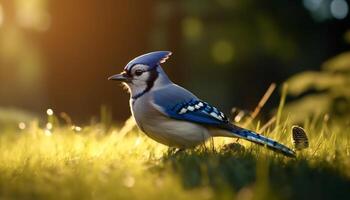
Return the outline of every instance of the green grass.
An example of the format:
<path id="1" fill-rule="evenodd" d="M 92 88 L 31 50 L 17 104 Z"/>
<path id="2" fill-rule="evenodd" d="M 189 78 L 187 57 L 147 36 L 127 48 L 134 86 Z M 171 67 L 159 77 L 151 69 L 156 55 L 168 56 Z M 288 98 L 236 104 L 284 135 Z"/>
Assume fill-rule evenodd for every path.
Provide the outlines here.
<path id="1" fill-rule="evenodd" d="M 296 160 L 288 158 L 270 151 L 262 147 L 241 140 L 237 143 L 232 139 L 217 138 L 195 149 L 177 153 L 149 139 L 136 129 L 124 137 L 115 127 L 106 132 L 104 125 L 94 125 L 83 127 L 81 131 L 64 125 L 54 125 L 52 131 L 45 131 L 35 122 L 28 124 L 24 130 L 6 128 L 0 135 L 0 199 L 186 199 L 298 199 L 334 199 L 345 198 L 350 195 L 350 141 L 349 126 L 329 122 L 318 117 L 305 122 L 304 126 L 310 139 L 310 148 L 298 153 Z M 286 119 L 279 124 L 269 128 L 263 133 L 282 142 L 292 147 L 290 128 L 291 124 Z M 49 121 L 55 121 L 51 116 Z"/>

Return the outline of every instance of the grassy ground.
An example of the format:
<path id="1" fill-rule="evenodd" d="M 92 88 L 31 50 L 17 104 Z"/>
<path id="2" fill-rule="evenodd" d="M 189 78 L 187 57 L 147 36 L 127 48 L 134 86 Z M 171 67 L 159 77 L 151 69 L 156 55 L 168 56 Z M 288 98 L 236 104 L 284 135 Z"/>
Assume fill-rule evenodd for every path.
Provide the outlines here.
<path id="1" fill-rule="evenodd" d="M 234 144 L 235 140 L 218 138 L 196 149 L 177 153 L 170 151 L 165 147 L 152 141 L 136 130 L 125 136 L 116 129 L 105 130 L 103 126 L 95 125 L 78 128 L 67 126 L 50 125 L 43 130 L 36 122 L 20 126 L 23 130 L 6 128 L 0 135 L 0 199 L 195 199 L 308 199 L 342 199 L 350 196 L 350 141 L 349 126 L 332 123 L 322 118 L 315 118 L 304 123 L 305 128 L 309 136 L 310 142 L 310 148 L 298 153 L 297 158 L 293 159 L 282 156 L 258 146 L 242 141 Z M 283 142 L 289 146 L 293 146 L 291 141 L 290 124 L 286 120 L 265 130 L 264 134 Z"/>

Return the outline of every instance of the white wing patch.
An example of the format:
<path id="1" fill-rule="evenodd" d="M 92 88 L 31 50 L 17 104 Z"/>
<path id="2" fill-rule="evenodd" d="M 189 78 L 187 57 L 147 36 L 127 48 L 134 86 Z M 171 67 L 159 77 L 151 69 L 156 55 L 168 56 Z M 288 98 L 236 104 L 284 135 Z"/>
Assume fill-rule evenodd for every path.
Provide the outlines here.
<path id="1" fill-rule="evenodd" d="M 194 105 L 190 105 L 181 109 L 178 113 L 179 114 L 184 114 L 188 112 L 188 111 L 192 111 L 191 112 L 199 109 L 203 107 L 205 105 L 201 102 L 198 103 Z"/>
<path id="2" fill-rule="evenodd" d="M 187 109 L 187 110 L 192 111 L 196 110 L 194 109 L 196 108 L 192 106 L 188 106 Z"/>
<path id="3" fill-rule="evenodd" d="M 178 114 L 184 114 L 188 111 L 187 110 L 186 108 L 182 108 Z"/>
<path id="4" fill-rule="evenodd" d="M 196 104 L 190 103 L 186 105 L 178 110 L 177 113 L 181 115 L 189 112 L 193 112 L 197 110 L 203 109 L 203 112 L 205 112 L 211 116 L 212 117 L 220 121 L 225 121 L 227 120 L 226 116 L 215 107 L 212 107 L 200 101 L 199 100 Z"/>
<path id="5" fill-rule="evenodd" d="M 210 115 L 215 118 L 221 121 L 223 118 L 216 113 L 215 112 L 211 112 Z"/>

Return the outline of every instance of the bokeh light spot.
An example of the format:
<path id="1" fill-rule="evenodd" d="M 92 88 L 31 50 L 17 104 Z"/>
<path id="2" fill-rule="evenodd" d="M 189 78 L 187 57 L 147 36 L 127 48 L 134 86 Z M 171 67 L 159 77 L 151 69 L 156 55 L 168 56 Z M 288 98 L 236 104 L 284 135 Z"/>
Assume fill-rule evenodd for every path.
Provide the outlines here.
<path id="1" fill-rule="evenodd" d="M 348 3 L 344 0 L 333 0 L 330 5 L 330 10 L 333 17 L 337 19 L 343 19 L 347 16 L 349 9 Z"/>
<path id="2" fill-rule="evenodd" d="M 52 109 L 47 109 L 47 112 L 46 110 L 47 115 L 51 116 L 51 115 L 55 114 L 54 113 Z"/>
<path id="3" fill-rule="evenodd" d="M 50 122 L 46 124 L 46 129 L 51 130 L 53 127 L 52 122 L 51 124 Z"/>
<path id="4" fill-rule="evenodd" d="M 77 132 L 81 132 L 82 131 L 82 127 L 76 126 L 73 125 L 71 128 L 73 131 Z"/>
<path id="5" fill-rule="evenodd" d="M 201 20 L 195 17 L 186 17 L 182 22 L 182 30 L 183 34 L 187 39 L 191 39 L 192 40 L 200 38 L 201 34 L 203 30 L 203 26 Z"/>
<path id="6" fill-rule="evenodd" d="M 215 42 L 212 48 L 212 52 L 211 53 L 213 58 L 215 62 L 222 64 L 225 64 L 231 62 L 233 58 L 234 54 L 234 50 L 233 45 L 228 41 L 224 40 L 220 40 L 216 42 Z"/>
<path id="7" fill-rule="evenodd" d="M 45 135 L 47 136 L 51 136 L 52 134 L 52 132 L 51 131 L 46 129 L 44 132 Z"/>
<path id="8" fill-rule="evenodd" d="M 26 128 L 26 124 L 24 122 L 20 122 L 18 125 L 19 129 L 24 130 Z"/>
<path id="9" fill-rule="evenodd" d="M 311 11 L 315 11 L 320 8 L 320 6 L 322 2 L 322 0 L 303 0 L 303 3 L 304 7 Z"/>
<path id="10" fill-rule="evenodd" d="M 130 176 L 126 176 L 123 181 L 124 186 L 128 188 L 132 188 L 135 184 L 135 179 L 134 177 L 129 175 Z"/>

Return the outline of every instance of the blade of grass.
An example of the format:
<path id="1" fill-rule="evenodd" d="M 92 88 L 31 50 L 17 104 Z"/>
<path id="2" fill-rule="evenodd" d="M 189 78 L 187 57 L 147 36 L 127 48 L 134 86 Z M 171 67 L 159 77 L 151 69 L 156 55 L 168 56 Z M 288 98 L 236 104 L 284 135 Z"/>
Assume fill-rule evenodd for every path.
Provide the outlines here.
<path id="1" fill-rule="evenodd" d="M 249 119 L 244 123 L 243 127 L 245 127 L 249 126 L 252 122 L 258 115 L 263 107 L 271 96 L 276 87 L 276 84 L 274 83 L 272 83 L 267 90 L 263 96 L 254 110 L 251 115 Z"/>
<path id="2" fill-rule="evenodd" d="M 276 121 L 276 117 L 275 116 L 273 117 L 259 129 L 258 132 L 261 133 L 263 132 L 269 127 Z"/>

